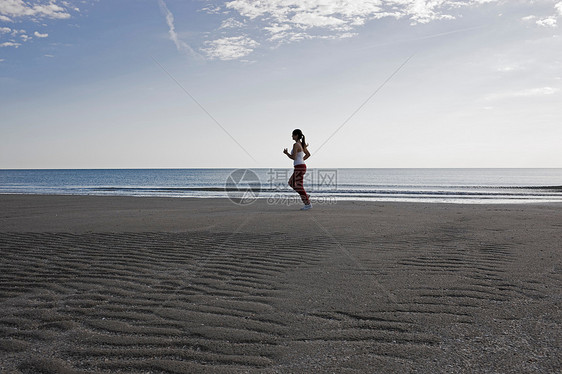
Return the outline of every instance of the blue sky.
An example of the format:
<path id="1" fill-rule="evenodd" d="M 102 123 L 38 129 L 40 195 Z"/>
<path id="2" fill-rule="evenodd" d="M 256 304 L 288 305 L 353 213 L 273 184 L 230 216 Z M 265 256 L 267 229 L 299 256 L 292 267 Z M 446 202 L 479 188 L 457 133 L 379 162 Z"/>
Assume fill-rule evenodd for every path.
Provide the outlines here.
<path id="1" fill-rule="evenodd" d="M 291 130 L 301 127 L 313 154 L 308 163 L 312 167 L 562 167 L 562 105 L 562 1 L 440 0 L 382 0 L 360 1 L 331 0 L 193 1 L 161 0 L 38 1 L 0 0 L 0 168 L 291 167 L 282 149 L 291 145 Z"/>

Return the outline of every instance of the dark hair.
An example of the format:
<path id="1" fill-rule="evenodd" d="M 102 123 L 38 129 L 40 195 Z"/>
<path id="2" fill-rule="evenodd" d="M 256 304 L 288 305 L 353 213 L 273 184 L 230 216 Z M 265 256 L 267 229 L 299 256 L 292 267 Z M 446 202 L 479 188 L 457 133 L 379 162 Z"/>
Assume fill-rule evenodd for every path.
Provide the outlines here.
<path id="1" fill-rule="evenodd" d="M 307 145 L 305 141 L 305 137 L 300 129 L 294 129 L 292 133 L 293 136 L 298 136 L 298 140 L 299 140 L 302 146 L 303 150 L 307 147 Z"/>

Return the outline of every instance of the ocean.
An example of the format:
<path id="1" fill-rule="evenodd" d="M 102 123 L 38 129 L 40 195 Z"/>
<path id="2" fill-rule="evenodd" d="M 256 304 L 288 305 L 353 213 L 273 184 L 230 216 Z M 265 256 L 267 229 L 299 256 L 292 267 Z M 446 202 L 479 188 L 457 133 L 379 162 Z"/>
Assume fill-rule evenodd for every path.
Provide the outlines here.
<path id="1" fill-rule="evenodd" d="M 351 168 L 337 169 L 310 169 L 306 172 L 305 187 L 315 203 L 334 203 L 345 200 L 366 201 L 386 201 L 460 203 L 517 203 L 562 202 L 562 169 L 359 169 Z M 35 194 L 164 197 L 230 198 L 239 203 L 249 203 L 257 199 L 266 199 L 273 203 L 288 203 L 298 200 L 298 195 L 286 185 L 292 169 L 148 169 L 0 170 L 0 194 Z"/>

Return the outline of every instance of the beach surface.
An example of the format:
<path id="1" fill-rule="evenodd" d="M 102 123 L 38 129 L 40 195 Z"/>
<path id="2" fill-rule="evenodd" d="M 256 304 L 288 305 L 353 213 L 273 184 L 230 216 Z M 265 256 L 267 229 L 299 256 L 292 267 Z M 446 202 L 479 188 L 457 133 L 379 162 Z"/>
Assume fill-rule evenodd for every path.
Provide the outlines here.
<path id="1" fill-rule="evenodd" d="M 552 373 L 561 371 L 562 313 L 562 204 L 474 205 L 348 202 L 315 205 L 311 211 L 298 211 L 299 205 L 269 205 L 265 199 L 239 206 L 226 199 L 198 199 L 21 195 L 0 195 L 0 373 L 475 373 Z"/>

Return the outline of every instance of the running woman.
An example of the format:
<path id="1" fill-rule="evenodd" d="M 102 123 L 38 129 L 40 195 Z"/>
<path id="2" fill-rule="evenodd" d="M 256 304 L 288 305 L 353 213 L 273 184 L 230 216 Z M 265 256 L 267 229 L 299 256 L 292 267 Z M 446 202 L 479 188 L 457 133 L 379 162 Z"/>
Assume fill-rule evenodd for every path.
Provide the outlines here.
<path id="1" fill-rule="evenodd" d="M 311 156 L 307 149 L 307 145 L 305 142 L 305 137 L 300 129 L 295 129 L 292 133 L 292 138 L 295 142 L 292 149 L 291 153 L 289 153 L 287 148 L 284 149 L 283 153 L 287 155 L 290 159 L 294 160 L 294 172 L 290 178 L 288 183 L 300 196 L 305 206 L 300 210 L 308 210 L 312 208 L 310 201 L 310 197 L 306 192 L 303 185 L 303 181 L 306 170 L 305 160 Z"/>

